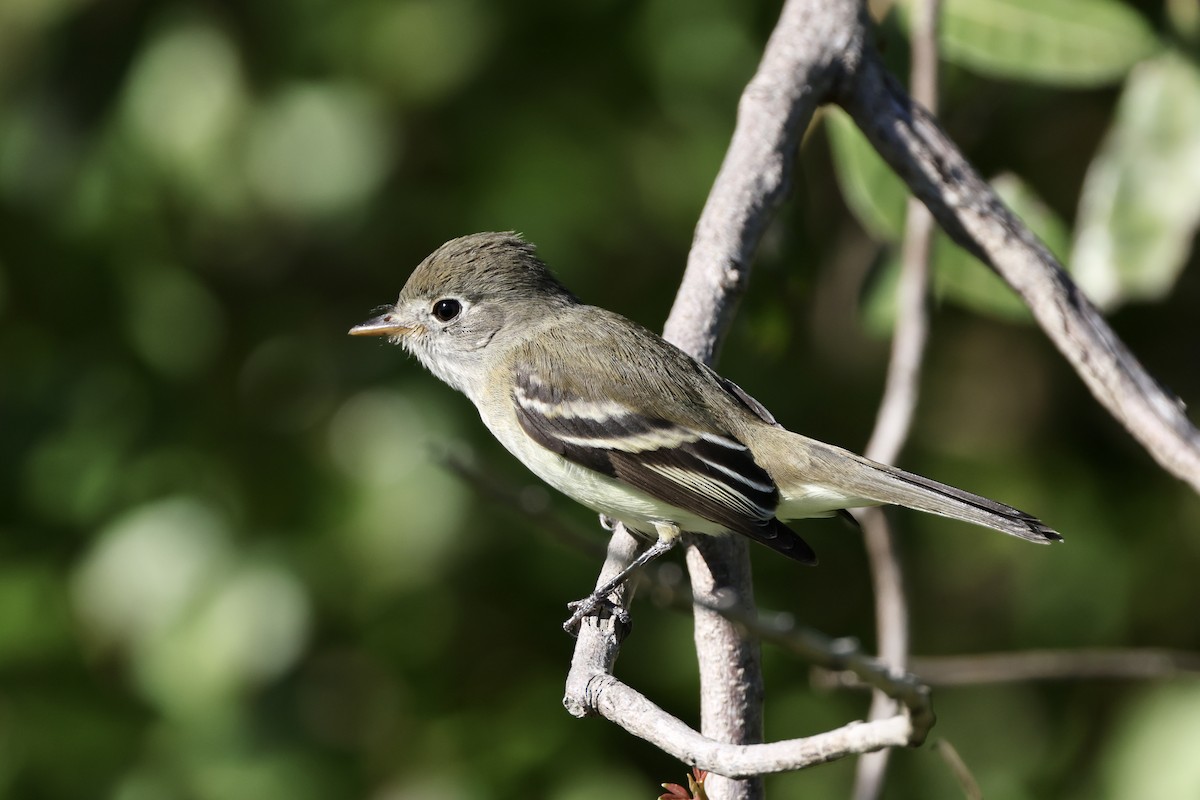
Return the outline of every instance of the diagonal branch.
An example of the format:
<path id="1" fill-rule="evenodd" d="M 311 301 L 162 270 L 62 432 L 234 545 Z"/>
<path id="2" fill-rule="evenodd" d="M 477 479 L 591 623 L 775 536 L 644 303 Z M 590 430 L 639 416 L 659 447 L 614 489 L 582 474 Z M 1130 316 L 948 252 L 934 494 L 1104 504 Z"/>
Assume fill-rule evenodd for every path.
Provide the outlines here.
<path id="1" fill-rule="evenodd" d="M 1157 383 L 1122 342 L 1049 251 L 1003 203 L 946 136 L 932 116 L 906 94 L 872 51 L 866 51 L 857 72 L 841 84 L 836 99 L 851 115 L 872 144 L 928 208 L 951 238 L 1000 274 L 1027 304 L 1040 326 L 1087 385 L 1095 398 L 1132 434 L 1162 467 L 1200 492 L 1200 434 L 1187 417 L 1181 402 Z"/>
<path id="2" fill-rule="evenodd" d="M 587 687 L 591 700 L 601 715 L 685 763 L 736 779 L 801 769 L 835 760 L 850 754 L 869 752 L 883 748 L 910 744 L 911 724 L 905 716 L 897 716 L 874 722 L 853 722 L 839 728 L 809 737 L 763 744 L 735 745 L 722 742 L 701 735 L 613 676 L 597 674 Z"/>
<path id="3" fill-rule="evenodd" d="M 740 98 L 735 132 L 698 223 L 681 286 L 665 327 L 665 336 L 680 347 L 705 362 L 713 362 L 736 309 L 736 304 L 747 283 L 754 254 L 771 217 L 786 197 L 801 135 L 842 70 L 835 67 L 839 58 L 859 52 L 865 31 L 855 3 L 832 3 L 827 9 L 809 0 L 788 0 L 770 38 L 757 71 Z"/>

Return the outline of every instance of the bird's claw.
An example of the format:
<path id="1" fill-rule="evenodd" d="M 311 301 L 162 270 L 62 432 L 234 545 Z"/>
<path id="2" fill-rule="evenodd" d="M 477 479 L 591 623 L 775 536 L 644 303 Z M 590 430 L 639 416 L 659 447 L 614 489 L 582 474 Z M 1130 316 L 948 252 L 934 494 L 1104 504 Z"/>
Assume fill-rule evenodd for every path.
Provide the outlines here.
<path id="1" fill-rule="evenodd" d="M 567 604 L 568 609 L 572 612 L 570 617 L 563 624 L 564 631 L 577 638 L 583 618 L 594 615 L 599 620 L 612 619 L 618 631 L 622 631 L 621 639 L 631 624 L 631 618 L 628 610 L 612 600 L 609 596 L 592 594 L 585 598 Z"/>

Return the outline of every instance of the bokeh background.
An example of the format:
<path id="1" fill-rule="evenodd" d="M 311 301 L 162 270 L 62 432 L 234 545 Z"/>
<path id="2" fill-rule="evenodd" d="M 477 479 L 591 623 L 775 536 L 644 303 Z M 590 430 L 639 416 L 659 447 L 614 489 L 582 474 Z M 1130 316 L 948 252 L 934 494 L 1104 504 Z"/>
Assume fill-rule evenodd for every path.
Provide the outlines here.
<path id="1" fill-rule="evenodd" d="M 559 629 L 566 603 L 589 590 L 600 560 L 548 533 L 545 515 L 603 542 L 591 514 L 540 488 L 486 434 L 470 406 L 383 342 L 348 339 L 345 330 L 394 297 L 414 264 L 445 239 L 475 230 L 522 230 L 578 295 L 657 328 L 667 316 L 695 222 L 734 124 L 736 102 L 778 13 L 779 3 L 735 0 L 251 0 L 0 0 L 0 798 L 149 800 L 651 798 L 686 769 L 602 720 L 572 720 L 559 705 L 572 642 Z M 1156 466 L 1094 402 L 1068 367 L 983 269 L 943 246 L 922 402 L 903 466 L 1034 510 L 1068 537 L 1050 549 L 912 513 L 899 513 L 919 655 L 1084 646 L 1200 648 L 1200 501 Z M 947 3 L 943 113 L 945 126 L 1072 266 L 1152 372 L 1187 401 L 1200 402 L 1200 285 L 1193 242 L 1200 203 L 1200 83 L 1194 2 L 964 0 Z M 857 450 L 868 438 L 885 370 L 899 193 L 837 114 L 826 114 L 805 139 L 791 200 L 770 229 L 720 366 L 792 428 Z M 1175 798 L 1200 796 L 1200 684 L 1178 681 L 1076 681 L 938 690 L 936 733 L 956 746 L 991 798 Z M 862 540 L 833 521 L 803 525 L 823 564 L 803 570 L 763 549 L 754 553 L 761 604 L 838 636 L 874 638 Z M 683 719 L 695 721 L 697 689 L 688 618 L 640 599 L 618 674 Z M 769 737 L 815 733 L 866 713 L 867 697 L 810 689 L 807 666 L 766 649 Z M 887 798 L 960 797 L 942 760 L 929 748 L 897 753 Z M 850 761 L 768 780 L 774 797 L 845 797 L 854 771 Z M 881 47 L 900 76 L 908 72 L 903 9 L 879 4 Z M 453 456 L 516 493 L 498 503 L 441 465 Z"/>

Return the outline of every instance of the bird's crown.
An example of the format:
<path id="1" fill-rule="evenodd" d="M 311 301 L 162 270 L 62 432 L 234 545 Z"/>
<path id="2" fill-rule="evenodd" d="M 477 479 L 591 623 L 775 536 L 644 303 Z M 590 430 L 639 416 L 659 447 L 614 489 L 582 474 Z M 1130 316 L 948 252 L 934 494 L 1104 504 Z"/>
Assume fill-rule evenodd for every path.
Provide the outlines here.
<path id="1" fill-rule="evenodd" d="M 579 302 L 551 273 L 546 266 L 536 255 L 534 246 L 513 232 L 485 232 L 460 237 L 445 243 L 430 255 L 414 270 L 402 292 L 401 298 L 433 297 L 443 295 L 456 295 L 472 301 L 502 295 L 532 299 L 537 298 L 569 303 Z"/>

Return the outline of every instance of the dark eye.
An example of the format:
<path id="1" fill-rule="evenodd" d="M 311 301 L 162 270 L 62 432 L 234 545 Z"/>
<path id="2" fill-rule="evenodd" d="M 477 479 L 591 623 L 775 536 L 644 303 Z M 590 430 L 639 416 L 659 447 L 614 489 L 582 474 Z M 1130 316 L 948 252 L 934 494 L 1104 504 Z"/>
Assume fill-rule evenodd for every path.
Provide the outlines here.
<path id="1" fill-rule="evenodd" d="M 460 314 L 461 310 L 461 305 L 459 301 L 454 299 L 442 299 L 435 302 L 432 311 L 433 315 L 440 321 L 445 322 L 449 322 Z"/>

